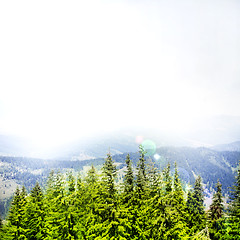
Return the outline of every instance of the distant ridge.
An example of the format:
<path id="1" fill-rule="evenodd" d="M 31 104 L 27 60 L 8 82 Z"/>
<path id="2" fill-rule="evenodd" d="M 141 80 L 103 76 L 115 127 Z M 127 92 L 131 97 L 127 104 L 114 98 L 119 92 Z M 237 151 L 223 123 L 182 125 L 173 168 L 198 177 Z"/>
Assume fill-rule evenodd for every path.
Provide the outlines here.
<path id="1" fill-rule="evenodd" d="M 240 141 L 235 141 L 237 142 L 233 142 L 228 144 L 224 144 L 216 145 L 210 148 L 217 151 L 239 151 L 240 153 Z"/>

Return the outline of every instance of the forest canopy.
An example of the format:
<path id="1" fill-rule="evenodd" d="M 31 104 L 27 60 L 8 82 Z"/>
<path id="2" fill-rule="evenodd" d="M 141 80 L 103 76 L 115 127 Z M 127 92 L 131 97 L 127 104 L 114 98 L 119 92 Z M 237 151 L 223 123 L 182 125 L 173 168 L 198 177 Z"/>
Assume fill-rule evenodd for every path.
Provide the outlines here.
<path id="1" fill-rule="evenodd" d="M 92 165 L 86 176 L 76 176 L 70 171 L 66 174 L 59 172 L 50 171 L 46 187 L 41 187 L 37 181 L 29 194 L 24 187 L 16 189 L 6 221 L 0 223 L 0 239 L 109 239 L 217 239 L 239 239 L 240 225 L 240 169 L 238 168 L 235 184 L 232 191 L 232 198 L 228 208 L 224 210 L 221 183 L 216 181 L 216 191 L 208 211 L 204 207 L 204 192 L 201 177 L 196 177 L 194 187 L 190 189 L 184 188 L 179 176 L 177 164 L 174 165 L 174 174 L 170 170 L 170 164 L 161 171 L 157 169 L 152 161 L 146 161 L 144 149 L 140 145 L 137 169 L 133 168 L 130 154 L 126 156 L 126 168 L 123 181 L 119 181 L 117 177 L 117 168 L 110 153 L 107 155 L 100 174 Z"/>

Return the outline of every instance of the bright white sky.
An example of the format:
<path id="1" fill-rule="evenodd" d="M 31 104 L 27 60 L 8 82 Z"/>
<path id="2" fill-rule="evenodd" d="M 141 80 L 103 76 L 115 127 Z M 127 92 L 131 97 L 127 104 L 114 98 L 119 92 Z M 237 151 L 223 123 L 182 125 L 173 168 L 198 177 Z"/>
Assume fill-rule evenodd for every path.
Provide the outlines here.
<path id="1" fill-rule="evenodd" d="M 50 1 L 0 1 L 0 132 L 30 137 L 35 141 L 47 144 L 58 143 L 102 131 L 107 131 L 126 126 L 149 126 L 168 131 L 186 131 L 195 124 L 199 117 L 218 115 L 240 115 L 240 2 L 236 0 L 166 1 Z"/>

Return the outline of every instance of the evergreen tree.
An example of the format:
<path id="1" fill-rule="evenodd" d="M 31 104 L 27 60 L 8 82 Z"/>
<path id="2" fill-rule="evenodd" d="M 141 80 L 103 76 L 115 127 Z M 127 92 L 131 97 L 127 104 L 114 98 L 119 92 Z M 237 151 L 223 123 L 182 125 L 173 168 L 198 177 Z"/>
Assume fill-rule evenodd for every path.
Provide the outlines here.
<path id="1" fill-rule="evenodd" d="M 204 191 L 202 185 L 201 178 L 199 175 L 196 179 L 193 192 L 194 204 L 196 212 L 200 215 L 203 215 L 204 213 Z"/>
<path id="2" fill-rule="evenodd" d="M 209 227 L 210 235 L 211 239 L 219 239 L 219 235 L 223 235 L 222 234 L 224 231 L 224 225 L 223 227 L 224 219 L 222 218 L 223 216 L 223 209 L 224 209 L 223 205 L 222 186 L 218 179 L 218 181 L 216 185 L 217 190 L 213 197 L 213 200 L 211 206 L 210 204 L 209 217 Z"/>
<path id="3" fill-rule="evenodd" d="M 144 195 L 145 189 L 146 191 L 146 168 L 145 164 L 146 160 L 145 159 L 145 155 L 146 153 L 141 145 L 139 147 L 139 152 L 140 156 L 137 167 L 137 172 L 136 187 L 136 191 L 139 199 L 142 199 Z"/>
<path id="4" fill-rule="evenodd" d="M 88 172 L 86 177 L 85 180 L 87 182 L 88 186 L 92 186 L 96 185 L 96 184 L 98 180 L 98 178 L 95 167 L 94 168 L 93 164 Z"/>
<path id="5" fill-rule="evenodd" d="M 105 191 L 105 195 L 106 199 L 105 199 L 108 203 L 113 204 L 111 203 L 115 202 L 116 195 L 115 178 L 116 180 L 117 171 L 116 166 L 115 166 L 110 153 L 108 153 L 103 166 L 103 177 L 102 179 L 103 183 L 103 187 Z"/>
<path id="6" fill-rule="evenodd" d="M 204 208 L 204 198 L 203 189 L 200 176 L 198 176 L 195 181 L 195 183 L 193 191 L 189 191 L 188 194 L 187 204 L 188 220 L 187 220 L 189 228 L 190 228 L 192 233 L 197 232 L 195 231 L 202 230 L 206 225 L 206 218 Z"/>
<path id="7" fill-rule="evenodd" d="M 73 225 L 72 221 L 73 219 L 69 213 L 69 206 L 68 197 L 66 191 L 66 187 L 64 183 L 63 176 L 59 171 L 56 175 L 50 174 L 50 177 L 48 181 L 47 195 L 46 200 L 47 198 L 47 208 L 48 214 L 46 218 L 46 226 L 48 230 L 47 233 L 48 235 L 46 239 L 64 239 L 68 240 L 72 239 L 76 239 L 76 233 L 73 229 Z M 51 189 L 48 188 L 51 187 Z"/>
<path id="8" fill-rule="evenodd" d="M 149 158 L 146 165 L 147 173 L 147 174 L 148 196 L 149 198 L 153 198 L 155 196 L 160 197 L 162 193 L 162 180 L 160 175 L 155 165 L 155 162 L 150 158 Z"/>
<path id="9" fill-rule="evenodd" d="M 2 219 L 0 214 L 0 232 L 3 226 L 3 224 Z"/>
<path id="10" fill-rule="evenodd" d="M 130 157 L 129 153 L 126 157 L 126 160 L 127 170 L 125 171 L 125 175 L 123 185 L 123 190 L 121 202 L 120 217 L 120 223 L 123 227 L 124 228 L 127 239 L 132 238 L 134 230 L 133 229 L 132 223 L 134 218 L 135 207 L 134 196 L 134 177 L 133 173 L 132 162 L 130 158 Z"/>
<path id="11" fill-rule="evenodd" d="M 47 236 L 46 235 L 45 222 L 45 218 L 46 214 L 45 210 L 44 197 L 40 186 L 38 182 L 37 182 L 31 192 L 28 198 L 28 200 L 26 204 L 26 208 L 24 218 L 24 223 L 26 230 L 27 228 L 26 235 L 27 239 L 32 240 L 38 239 L 42 239 Z"/>
<path id="12" fill-rule="evenodd" d="M 67 180 L 68 188 L 68 193 L 71 194 L 75 192 L 75 179 L 71 170 L 69 173 L 68 171 L 67 178 L 68 176 Z"/>
<path id="13" fill-rule="evenodd" d="M 126 203 L 131 199 L 133 194 L 134 188 L 134 178 L 132 166 L 132 163 L 130 159 L 130 155 L 128 154 L 126 158 L 127 171 L 125 172 L 124 185 L 124 189 L 123 202 Z"/>
<path id="14" fill-rule="evenodd" d="M 230 229 L 229 234 L 232 238 L 230 239 L 240 239 L 240 234 L 239 236 L 240 228 L 240 160 L 238 165 L 236 179 L 235 184 L 233 187 L 232 196 L 233 194 L 232 200 L 230 204 Z"/>
<path id="15" fill-rule="evenodd" d="M 91 238 L 102 235 L 101 236 L 107 239 L 110 239 L 118 236 L 118 227 L 119 225 L 117 199 L 117 192 L 115 184 L 116 174 L 117 176 L 117 170 L 110 153 L 108 153 L 103 166 L 102 169 L 101 190 L 100 188 L 99 197 L 100 197 L 96 211 L 100 217 L 99 221 L 94 225 L 94 229 L 92 228 L 91 234 Z"/>
<path id="16" fill-rule="evenodd" d="M 10 212 L 9 210 L 8 223 L 9 223 L 8 228 L 11 233 L 14 239 L 25 239 L 25 232 L 26 232 L 24 228 L 23 219 L 25 209 L 26 201 L 26 190 L 24 186 L 23 186 L 21 192 L 17 186 L 11 205 Z"/>
<path id="17" fill-rule="evenodd" d="M 165 190 L 165 194 L 170 194 L 172 191 L 172 178 L 170 172 L 170 163 L 168 163 L 166 168 L 165 168 L 163 172 L 164 180 Z"/>
<path id="18" fill-rule="evenodd" d="M 223 201 L 222 190 L 222 186 L 220 182 L 218 181 L 216 186 L 217 190 L 213 197 L 213 200 L 211 206 L 210 204 L 210 209 L 209 216 L 210 220 L 217 220 L 223 216 Z"/>
<path id="19" fill-rule="evenodd" d="M 177 208 L 182 211 L 183 211 L 184 199 L 184 195 L 183 190 L 179 176 L 177 167 L 177 163 L 175 161 L 175 169 L 174 178 L 174 182 L 173 187 L 174 185 L 173 193 L 173 197 L 174 201 L 177 206 Z"/>
<path id="20" fill-rule="evenodd" d="M 189 229 L 193 229 L 191 228 L 193 227 L 195 223 L 194 214 L 194 206 L 193 191 L 191 190 L 189 190 L 187 194 L 187 199 L 186 206 L 187 214 L 186 216 Z"/>
<path id="21" fill-rule="evenodd" d="M 184 207 L 185 203 L 184 204 L 183 192 L 180 181 L 178 173 L 176 163 L 175 165 L 174 184 L 172 183 L 172 179 L 170 176 L 170 167 L 169 163 L 167 167 L 164 171 L 164 180 L 165 194 L 161 194 L 161 190 L 152 195 L 151 199 L 147 203 L 145 207 L 146 211 L 145 214 L 147 215 L 148 223 L 147 233 L 148 239 L 182 239 L 187 236 Z M 174 188 L 171 187 L 174 186 Z"/>
<path id="22" fill-rule="evenodd" d="M 77 195 L 80 217 L 81 220 L 79 221 L 80 227 L 81 232 L 84 239 L 92 239 L 96 237 L 98 233 L 100 232 L 96 230 L 95 226 L 99 224 L 100 223 L 102 219 L 99 214 L 98 209 L 99 205 L 101 205 L 101 199 L 99 195 L 99 187 L 100 189 L 99 183 L 99 179 L 94 166 L 92 165 L 88 172 L 86 177 L 85 178 L 86 186 L 78 177 L 77 191 Z"/>
<path id="23" fill-rule="evenodd" d="M 81 174 L 78 175 L 77 182 L 77 186 L 74 201 L 74 208 L 72 211 L 74 214 L 74 222 L 76 222 L 76 232 L 79 240 L 80 239 L 87 239 L 87 237 L 92 226 L 95 224 L 94 219 L 94 214 L 92 211 L 92 202 L 94 198 L 92 194 L 93 190 L 94 189 L 88 186 L 89 173 L 93 170 L 93 166 L 88 172 L 86 179 L 85 179 L 87 183 L 85 184 L 80 175 Z"/>
<path id="24" fill-rule="evenodd" d="M 146 226 L 147 224 L 145 210 L 145 203 L 147 199 L 147 186 L 146 165 L 146 161 L 145 156 L 146 152 L 142 146 L 140 144 L 139 149 L 139 155 L 140 153 L 139 160 L 137 166 L 136 186 L 135 191 L 133 202 L 132 213 L 132 234 L 131 232 L 132 237 L 136 237 L 136 239 L 142 239 L 146 238 Z"/>

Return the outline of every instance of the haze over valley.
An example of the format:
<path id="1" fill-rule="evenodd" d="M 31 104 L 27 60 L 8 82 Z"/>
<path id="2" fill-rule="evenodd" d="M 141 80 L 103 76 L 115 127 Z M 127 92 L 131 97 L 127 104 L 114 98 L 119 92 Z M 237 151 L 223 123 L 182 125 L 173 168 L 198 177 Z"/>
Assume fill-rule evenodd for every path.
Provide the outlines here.
<path id="1" fill-rule="evenodd" d="M 165 1 L 108 0 L 98 1 L 44 1 L 36 2 L 28 1 L 1 1 L 0 6 L 0 220 L 0 238 L 9 239 L 64 239 L 114 239 L 120 236 L 124 239 L 170 239 L 199 239 L 199 235 L 206 239 L 228 239 L 240 230 L 239 195 L 240 171 L 240 93 L 240 2 L 236 0 L 182 1 L 175 0 Z M 35 201 L 35 196 L 41 196 L 42 202 Z M 233 185 L 236 192 L 229 190 Z"/>

